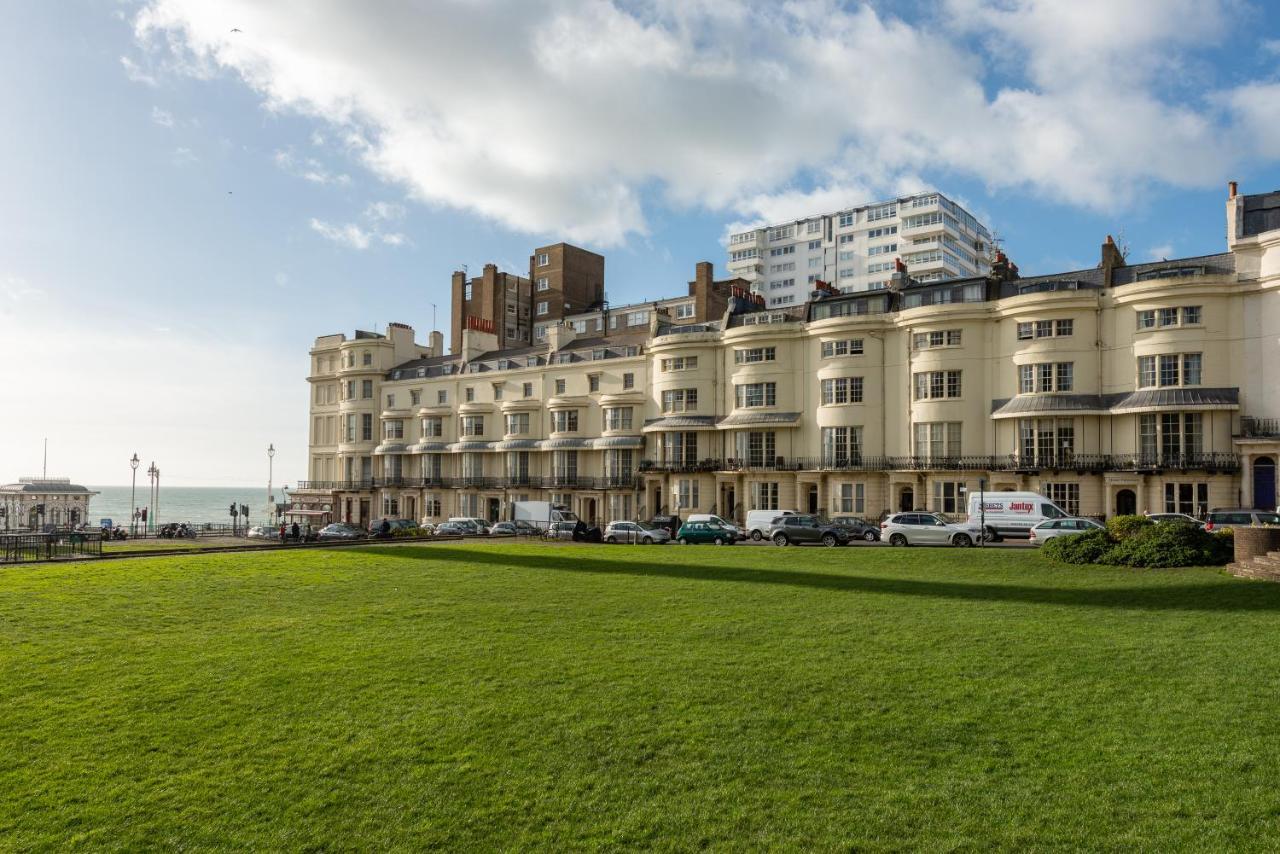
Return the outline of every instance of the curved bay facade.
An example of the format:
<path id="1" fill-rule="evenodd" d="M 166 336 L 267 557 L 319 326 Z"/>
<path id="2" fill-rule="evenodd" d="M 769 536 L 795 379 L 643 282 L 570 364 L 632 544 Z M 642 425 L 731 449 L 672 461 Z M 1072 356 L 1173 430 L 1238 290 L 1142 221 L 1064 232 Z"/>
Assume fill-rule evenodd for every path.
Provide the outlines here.
<path id="1" fill-rule="evenodd" d="M 721 314 L 700 317 L 670 300 L 625 309 L 627 318 L 648 311 L 646 325 L 610 323 L 608 308 L 564 318 L 540 345 L 501 350 L 486 329 L 464 329 L 454 353 L 445 354 L 439 337 L 418 345 L 410 328 L 319 338 L 312 350 L 311 481 L 300 485 L 300 496 L 332 502 L 336 517 L 362 523 L 384 516 L 440 519 L 455 515 L 505 518 L 512 500 L 552 500 L 596 522 L 669 513 L 712 512 L 740 519 L 751 509 L 787 509 L 877 517 L 887 511 L 916 508 L 963 514 L 968 491 L 1027 489 L 1049 495 L 1072 512 L 1098 516 L 1145 511 L 1203 512 L 1214 506 L 1276 506 L 1275 466 L 1280 439 L 1273 367 L 1280 355 L 1280 229 L 1280 195 L 1228 200 L 1229 251 L 1217 255 L 1129 266 L 1108 238 L 1098 268 L 1026 279 L 1001 258 L 989 276 L 920 283 L 900 269 L 887 289 L 845 294 L 820 284 L 804 305 L 769 310 L 741 279 L 709 283 L 726 294 Z"/>

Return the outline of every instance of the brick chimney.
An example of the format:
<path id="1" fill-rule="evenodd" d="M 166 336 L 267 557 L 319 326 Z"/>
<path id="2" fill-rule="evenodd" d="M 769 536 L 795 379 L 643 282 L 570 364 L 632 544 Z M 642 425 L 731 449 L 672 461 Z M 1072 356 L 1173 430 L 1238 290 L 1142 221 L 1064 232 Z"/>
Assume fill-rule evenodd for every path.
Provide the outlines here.
<path id="1" fill-rule="evenodd" d="M 1108 288 L 1113 287 L 1114 273 L 1115 269 L 1126 266 L 1126 261 L 1111 235 L 1107 235 L 1106 239 L 1101 248 L 1101 261 L 1099 265 L 1103 272 L 1103 287 Z"/>

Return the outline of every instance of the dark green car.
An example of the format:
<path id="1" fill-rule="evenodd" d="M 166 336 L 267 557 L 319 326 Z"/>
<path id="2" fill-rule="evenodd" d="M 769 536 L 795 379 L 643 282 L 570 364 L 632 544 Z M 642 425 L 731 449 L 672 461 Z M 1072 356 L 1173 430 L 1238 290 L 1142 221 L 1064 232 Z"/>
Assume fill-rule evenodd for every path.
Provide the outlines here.
<path id="1" fill-rule="evenodd" d="M 736 540 L 734 533 L 715 523 L 698 521 L 699 522 L 684 522 L 676 533 L 676 542 L 683 545 L 706 543 L 712 543 L 716 545 L 732 545 Z"/>

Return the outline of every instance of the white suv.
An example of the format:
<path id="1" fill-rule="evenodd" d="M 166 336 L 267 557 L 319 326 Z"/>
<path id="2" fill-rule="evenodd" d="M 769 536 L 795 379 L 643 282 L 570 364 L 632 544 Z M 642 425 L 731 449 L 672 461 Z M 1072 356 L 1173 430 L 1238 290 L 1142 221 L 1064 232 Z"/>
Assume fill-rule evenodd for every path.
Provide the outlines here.
<path id="1" fill-rule="evenodd" d="M 977 524 L 961 523 L 949 523 L 934 514 L 925 512 L 900 512 L 892 515 L 881 523 L 881 540 L 896 546 L 923 545 L 930 544 L 969 547 L 980 539 L 981 529 Z"/>

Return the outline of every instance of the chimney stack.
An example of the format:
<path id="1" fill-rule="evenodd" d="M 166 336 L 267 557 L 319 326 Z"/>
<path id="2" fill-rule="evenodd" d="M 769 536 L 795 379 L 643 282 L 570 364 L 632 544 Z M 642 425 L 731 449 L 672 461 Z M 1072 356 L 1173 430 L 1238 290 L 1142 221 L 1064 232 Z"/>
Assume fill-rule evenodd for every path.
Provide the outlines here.
<path id="1" fill-rule="evenodd" d="M 1236 198 L 1238 191 L 1238 182 L 1233 180 L 1228 182 L 1228 186 L 1229 194 L 1228 198 L 1232 199 Z"/>
<path id="2" fill-rule="evenodd" d="M 1126 266 L 1126 261 L 1111 235 L 1107 235 L 1106 239 L 1101 248 L 1101 261 L 1099 266 L 1103 272 L 1103 287 L 1108 288 L 1113 287 L 1115 269 Z"/>

